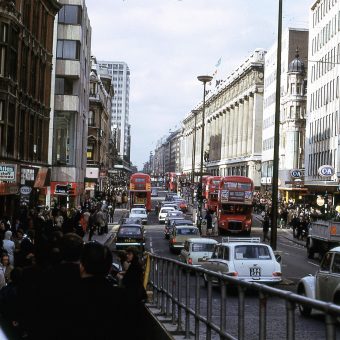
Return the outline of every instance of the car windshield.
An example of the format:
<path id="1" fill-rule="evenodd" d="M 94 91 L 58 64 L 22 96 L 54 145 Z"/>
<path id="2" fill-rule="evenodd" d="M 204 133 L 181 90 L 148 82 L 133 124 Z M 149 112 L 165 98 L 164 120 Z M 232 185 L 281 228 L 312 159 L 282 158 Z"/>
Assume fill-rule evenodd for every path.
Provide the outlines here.
<path id="1" fill-rule="evenodd" d="M 193 222 L 185 220 L 176 220 L 173 222 L 177 225 L 193 225 Z"/>
<path id="2" fill-rule="evenodd" d="M 133 214 L 145 214 L 146 213 L 145 210 L 141 209 L 132 209 L 131 212 Z"/>
<path id="3" fill-rule="evenodd" d="M 183 216 L 183 213 L 181 212 L 172 211 L 168 212 L 168 215 L 166 216 L 171 217 Z"/>
<path id="4" fill-rule="evenodd" d="M 214 246 L 214 244 L 206 243 L 193 243 L 191 249 L 192 247 L 192 252 L 213 252 Z"/>
<path id="5" fill-rule="evenodd" d="M 194 228 L 181 228 L 177 229 L 177 234 L 180 235 L 197 235 L 198 233 L 198 229 Z"/>
<path id="6" fill-rule="evenodd" d="M 118 235 L 123 236 L 141 236 L 141 232 L 140 228 L 134 227 L 123 227 L 119 229 Z"/>
<path id="7" fill-rule="evenodd" d="M 237 260 L 241 260 L 245 259 L 249 260 L 251 259 L 262 260 L 266 260 L 271 259 L 271 255 L 270 254 L 269 249 L 267 246 L 259 245 L 254 245 L 251 244 L 247 245 L 240 245 L 235 247 L 235 259 Z"/>
<path id="8" fill-rule="evenodd" d="M 161 213 L 166 213 L 171 210 L 175 210 L 174 209 L 173 207 L 166 207 L 168 208 L 163 208 L 161 209 Z"/>

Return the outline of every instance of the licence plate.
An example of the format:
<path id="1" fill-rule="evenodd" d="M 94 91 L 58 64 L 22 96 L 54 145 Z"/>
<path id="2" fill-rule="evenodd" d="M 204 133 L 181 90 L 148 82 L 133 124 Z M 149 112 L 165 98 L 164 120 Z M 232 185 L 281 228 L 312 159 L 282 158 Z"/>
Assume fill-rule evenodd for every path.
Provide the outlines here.
<path id="1" fill-rule="evenodd" d="M 135 243 L 138 241 L 134 239 L 125 239 L 125 242 L 128 243 Z"/>
<path id="2" fill-rule="evenodd" d="M 256 278 L 262 277 L 261 276 L 261 268 L 259 267 L 251 267 L 250 270 L 250 276 Z"/>

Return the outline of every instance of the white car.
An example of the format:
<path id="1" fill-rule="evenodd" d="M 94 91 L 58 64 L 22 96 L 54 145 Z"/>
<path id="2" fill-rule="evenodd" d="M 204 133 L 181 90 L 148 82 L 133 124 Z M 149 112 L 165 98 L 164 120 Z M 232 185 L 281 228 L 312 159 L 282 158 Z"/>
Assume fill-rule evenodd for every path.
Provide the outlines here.
<path id="1" fill-rule="evenodd" d="M 132 208 L 129 215 L 129 218 L 137 218 L 141 219 L 141 220 L 143 224 L 147 224 L 147 219 L 148 217 L 146 209 L 142 208 Z"/>
<path id="2" fill-rule="evenodd" d="M 159 213 L 158 218 L 158 219 L 160 223 L 165 222 L 165 219 L 169 211 L 173 211 L 177 210 L 173 207 L 162 207 Z"/>
<path id="3" fill-rule="evenodd" d="M 311 298 L 321 300 L 325 302 L 331 302 L 340 305 L 340 248 L 339 246 L 332 249 L 325 254 L 322 260 L 319 268 L 314 277 L 310 275 L 303 278 L 299 281 L 297 288 L 297 294 Z M 309 306 L 299 305 L 299 309 L 302 316 L 309 316 L 313 310 Z"/>
<path id="4" fill-rule="evenodd" d="M 209 259 L 210 259 L 214 251 L 214 246 L 218 243 L 216 240 L 209 238 L 190 238 L 184 242 L 184 247 L 181 251 L 180 256 L 181 261 L 194 266 L 198 266 Z"/>
<path id="5" fill-rule="evenodd" d="M 222 238 L 222 243 L 215 245 L 214 252 L 211 259 L 201 264 L 203 268 L 231 276 L 243 280 L 250 282 L 256 282 L 272 284 L 276 284 L 282 282 L 282 276 L 280 260 L 276 258 L 272 249 L 269 245 L 260 242 L 260 238 L 234 238 L 229 237 L 225 238 Z M 204 276 L 205 283 L 208 279 Z"/>

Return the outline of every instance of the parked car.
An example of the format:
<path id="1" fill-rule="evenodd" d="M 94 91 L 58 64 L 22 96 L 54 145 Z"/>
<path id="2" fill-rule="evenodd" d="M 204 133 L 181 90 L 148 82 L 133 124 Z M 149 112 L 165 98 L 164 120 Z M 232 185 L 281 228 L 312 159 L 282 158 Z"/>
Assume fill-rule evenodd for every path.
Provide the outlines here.
<path id="1" fill-rule="evenodd" d="M 171 252 L 175 252 L 175 251 L 179 252 L 184 246 L 184 244 L 187 239 L 200 236 L 198 228 L 193 226 L 187 226 L 189 225 L 181 226 L 183 225 L 179 226 L 174 226 L 171 235 L 170 233 L 169 244 L 169 248 Z"/>
<path id="2" fill-rule="evenodd" d="M 143 224 L 147 224 L 148 217 L 146 209 L 140 208 L 132 208 L 129 215 L 130 218 L 137 218 L 141 219 Z"/>
<path id="3" fill-rule="evenodd" d="M 165 218 L 166 218 L 168 212 L 171 211 L 175 211 L 175 208 L 173 207 L 162 207 L 160 210 L 158 217 L 159 223 L 165 222 Z"/>
<path id="4" fill-rule="evenodd" d="M 299 282 L 297 288 L 297 294 L 311 298 L 334 303 L 340 306 L 340 248 L 339 246 L 332 249 L 325 254 L 322 260 L 319 268 L 314 277 L 310 275 L 302 278 Z M 302 316 L 309 316 L 312 312 L 312 308 L 304 305 L 299 305 L 299 310 Z"/>
<path id="5" fill-rule="evenodd" d="M 250 282 L 257 282 L 271 284 L 276 284 L 282 282 L 282 276 L 280 260 L 279 256 L 276 258 L 272 249 L 269 245 L 260 242 L 260 238 L 231 238 L 222 238 L 222 242 L 216 245 L 211 259 L 203 263 L 202 267 L 206 269 L 228 275 L 243 280 Z M 207 282 L 207 278 L 204 274 L 204 281 Z"/>
<path id="6" fill-rule="evenodd" d="M 143 228 L 141 225 L 137 224 L 124 224 L 119 227 L 119 228 L 115 237 L 114 242 L 117 250 L 127 249 L 125 248 L 132 246 L 136 247 L 142 251 L 144 251 L 145 247 L 145 239 L 144 235 Z"/>
<path id="7" fill-rule="evenodd" d="M 184 242 L 184 247 L 181 251 L 180 256 L 180 260 L 185 263 L 195 266 L 201 265 L 204 262 L 211 258 L 214 251 L 214 246 L 218 243 L 216 240 L 209 238 L 190 238 Z"/>

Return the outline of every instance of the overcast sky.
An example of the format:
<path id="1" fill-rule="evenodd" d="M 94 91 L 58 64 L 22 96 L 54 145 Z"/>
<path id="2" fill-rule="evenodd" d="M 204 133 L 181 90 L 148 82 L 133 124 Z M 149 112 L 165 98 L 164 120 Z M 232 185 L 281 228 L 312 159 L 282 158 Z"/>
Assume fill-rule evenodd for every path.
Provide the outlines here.
<path id="1" fill-rule="evenodd" d="M 129 66 L 131 73 L 130 106 L 130 122 L 132 126 L 132 137 L 131 160 L 141 169 L 159 139 L 180 124 L 185 115 L 202 99 L 202 86 L 197 80 L 197 75 L 214 73 L 216 63 L 221 57 L 221 63 L 218 69 L 217 79 L 223 79 L 258 47 L 267 49 L 276 41 L 278 1 L 273 0 L 102 0 L 86 0 L 92 28 L 92 54 L 100 60 L 125 61 Z M 283 0 L 283 21 L 284 27 L 308 28 L 308 17 L 311 0 Z"/>

